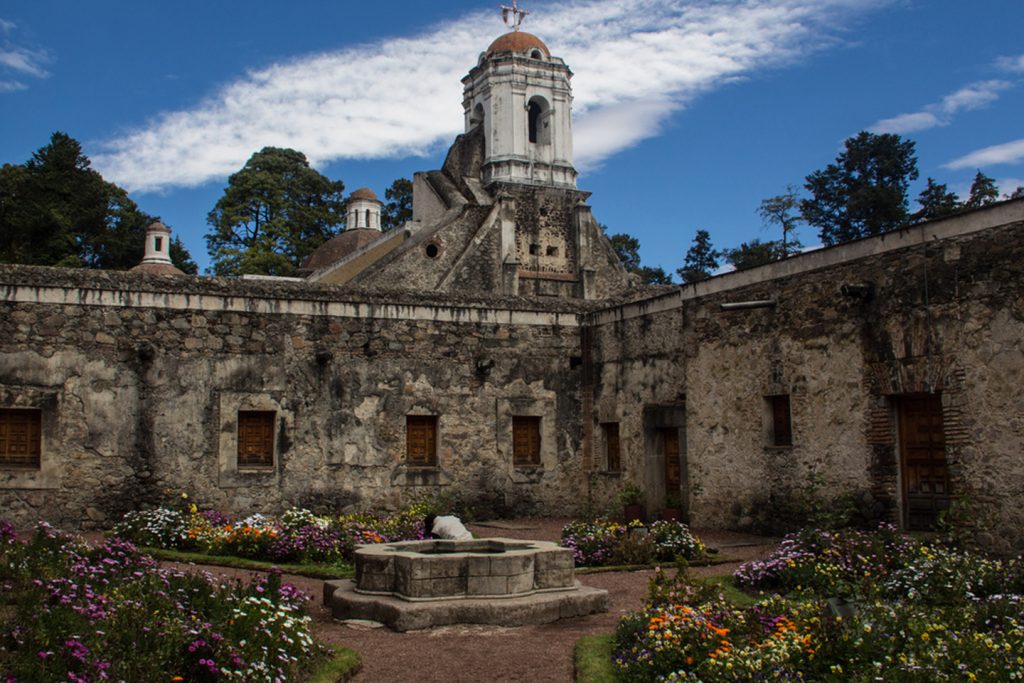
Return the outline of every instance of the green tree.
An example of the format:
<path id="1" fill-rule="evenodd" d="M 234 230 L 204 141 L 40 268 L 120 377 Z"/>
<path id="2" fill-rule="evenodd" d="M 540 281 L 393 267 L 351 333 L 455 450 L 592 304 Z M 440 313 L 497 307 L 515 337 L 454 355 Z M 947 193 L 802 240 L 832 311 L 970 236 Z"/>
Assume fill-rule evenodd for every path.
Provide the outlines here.
<path id="1" fill-rule="evenodd" d="M 757 212 L 764 222 L 781 227 L 782 234 L 778 252 L 779 258 L 787 258 L 791 255 L 800 251 L 803 246 L 795 236 L 796 227 L 802 220 L 799 211 L 799 200 L 795 189 L 791 185 L 784 194 L 779 195 L 762 200 Z"/>
<path id="2" fill-rule="evenodd" d="M 1024 186 L 1018 186 L 1008 197 L 1008 199 L 1019 199 L 1024 198 Z"/>
<path id="3" fill-rule="evenodd" d="M 978 170 L 970 188 L 969 196 L 964 204 L 965 208 L 974 209 L 999 201 L 999 190 L 995 183 L 994 179 L 986 175 Z"/>
<path id="4" fill-rule="evenodd" d="M 784 258 L 782 243 L 778 241 L 772 241 L 762 242 L 756 239 L 748 243 L 742 243 L 739 247 L 723 250 L 722 255 L 728 263 L 734 266 L 737 270 L 741 270 L 766 264 Z"/>
<path id="5" fill-rule="evenodd" d="M 949 191 L 946 185 L 937 183 L 929 176 L 925 188 L 919 195 L 917 200 L 922 208 L 912 217 L 916 220 L 931 220 L 952 214 L 961 208 L 959 197 L 953 192 Z"/>
<path id="6" fill-rule="evenodd" d="M 671 277 L 662 267 L 656 267 L 642 266 L 634 271 L 640 278 L 642 283 L 650 285 L 668 285 L 673 283 Z"/>
<path id="7" fill-rule="evenodd" d="M 198 266 L 195 262 L 179 237 L 175 236 L 169 246 L 169 253 L 172 263 L 183 272 L 187 274 L 194 275 L 198 274 Z"/>
<path id="8" fill-rule="evenodd" d="M 845 150 L 838 155 L 834 163 L 807 176 L 805 186 L 812 196 L 800 202 L 802 216 L 807 223 L 818 228 L 820 238 L 825 245 L 832 245 L 863 237 L 876 235 L 900 228 L 909 222 L 908 191 L 910 182 L 918 177 L 917 162 L 914 153 L 914 143 L 897 135 L 862 132 L 845 141 Z"/>
<path id="9" fill-rule="evenodd" d="M 243 168 L 230 176 L 224 193 L 208 216 L 207 221 L 211 228 L 206 237 L 213 273 L 219 275 L 262 274 L 292 276 L 312 251 L 336 233 L 344 220 L 344 184 L 340 181 L 333 181 L 311 168 L 304 154 L 292 149 L 266 147 L 252 155 Z"/>
<path id="10" fill-rule="evenodd" d="M 717 259 L 720 254 L 712 248 L 709 232 L 705 230 L 697 230 L 691 246 L 685 255 L 683 267 L 676 270 L 684 283 L 691 283 L 710 278 L 713 271 L 720 266 Z"/>
<path id="11" fill-rule="evenodd" d="M 385 192 L 386 203 L 383 208 L 381 218 L 383 231 L 389 231 L 402 226 L 408 221 L 412 220 L 413 212 L 413 186 L 411 180 L 404 178 L 400 178 L 395 180 Z"/>
<path id="12" fill-rule="evenodd" d="M 618 233 L 608 237 L 613 249 L 626 270 L 639 276 L 642 283 L 652 285 L 671 284 L 671 276 L 660 267 L 642 266 L 639 251 L 640 244 L 638 239 L 624 233 Z M 606 226 L 601 225 L 602 230 L 606 230 Z"/>
<path id="13" fill-rule="evenodd" d="M 609 240 L 617 256 L 625 269 L 630 272 L 636 272 L 641 266 L 641 261 L 639 253 L 640 244 L 638 239 L 622 232 L 609 236 Z"/>
<path id="14" fill-rule="evenodd" d="M 140 210 L 123 189 L 104 180 L 81 150 L 81 145 L 66 133 L 54 132 L 48 144 L 41 148 L 23 165 L 5 165 L 0 171 L 0 261 L 30 264 L 107 269 L 128 269 L 138 264 L 143 258 L 146 227 L 156 219 Z M 191 260 L 186 249 L 179 256 Z"/>

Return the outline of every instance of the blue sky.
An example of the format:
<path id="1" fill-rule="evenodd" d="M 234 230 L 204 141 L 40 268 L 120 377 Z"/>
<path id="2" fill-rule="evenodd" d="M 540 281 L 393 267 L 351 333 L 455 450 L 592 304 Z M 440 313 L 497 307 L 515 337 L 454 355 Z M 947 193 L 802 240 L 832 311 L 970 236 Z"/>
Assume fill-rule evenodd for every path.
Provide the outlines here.
<path id="1" fill-rule="evenodd" d="M 833 161 L 845 139 L 861 130 L 900 133 L 916 142 L 921 179 L 911 190 L 915 197 L 929 175 L 964 196 L 977 169 L 995 178 L 1005 194 L 1024 183 L 1024 5 L 1017 0 L 631 0 L 527 0 L 524 29 L 536 34 L 574 70 L 576 164 L 598 221 L 640 239 L 643 262 L 675 271 L 698 228 L 709 230 L 716 248 L 777 236 L 755 214 L 759 203 Z M 218 2 L 184 0 L 173 3 L 6 0 L 0 8 L 0 163 L 22 163 L 58 129 L 77 138 L 104 177 L 127 188 L 143 210 L 162 217 L 205 268 L 206 216 L 222 192 L 227 176 L 263 145 L 287 146 L 302 150 L 322 173 L 345 182 L 348 191 L 368 185 L 381 195 L 394 178 L 438 167 L 453 137 L 462 130 L 461 79 L 492 39 L 504 32 L 496 2 Z M 817 242 L 813 229 L 802 228 L 804 244 Z"/>

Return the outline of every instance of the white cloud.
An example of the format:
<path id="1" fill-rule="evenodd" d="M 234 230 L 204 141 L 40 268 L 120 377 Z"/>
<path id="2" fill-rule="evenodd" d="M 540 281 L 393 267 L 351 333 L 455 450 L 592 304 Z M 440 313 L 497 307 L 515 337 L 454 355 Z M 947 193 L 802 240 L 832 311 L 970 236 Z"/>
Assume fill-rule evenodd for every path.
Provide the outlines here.
<path id="1" fill-rule="evenodd" d="M 1003 80 L 987 80 L 970 84 L 946 96 L 939 102 L 925 106 L 921 111 L 909 113 L 878 121 L 870 127 L 871 132 L 904 134 L 951 124 L 954 116 L 960 112 L 981 108 L 998 99 L 1001 91 L 1013 87 L 1013 83 Z"/>
<path id="2" fill-rule="evenodd" d="M 1015 164 L 1024 161 L 1024 138 L 999 145 L 991 146 L 977 150 L 943 165 L 946 168 L 952 169 L 969 168 L 979 168 L 1002 164 Z"/>
<path id="3" fill-rule="evenodd" d="M 393 39 L 305 57 L 250 73 L 192 108 L 161 115 L 139 128 L 104 144 L 101 153 L 92 155 L 95 166 L 108 178 L 132 190 L 144 191 L 203 184 L 236 171 L 252 153 L 267 144 L 301 149 L 316 166 L 340 158 L 375 158 L 423 154 L 449 142 L 462 128 L 460 80 L 481 52 L 502 30 L 494 12 L 478 12 L 414 37 Z M 786 64 L 834 43 L 831 27 L 842 26 L 845 13 L 867 10 L 892 0 L 579 0 L 532 14 L 524 29 L 544 37 L 553 53 L 564 58 L 574 70 L 575 156 L 581 166 L 594 166 L 612 154 L 657 134 L 666 117 L 702 92 L 765 68 Z"/>
<path id="4" fill-rule="evenodd" d="M 31 50 L 24 48 L 7 48 L 0 50 L 0 65 L 14 71 L 27 75 L 41 78 L 50 75 L 42 65 L 48 60 L 45 52 Z"/>
<path id="5" fill-rule="evenodd" d="M 1020 56 L 1008 57 L 1002 57 L 997 62 L 997 66 L 1002 69 L 1009 72 L 1015 72 L 1024 73 L 1024 55 L 1018 55 Z"/>
<path id="6" fill-rule="evenodd" d="M 22 81 L 9 79 L 12 73 L 16 76 L 24 77 L 45 78 L 49 76 L 49 72 L 44 67 L 50 60 L 49 54 L 43 50 L 36 50 L 17 45 L 6 39 L 0 42 L 0 77 L 7 77 L 0 81 L 0 93 L 22 90 L 28 88 Z M 0 35 L 9 36 L 16 27 L 14 23 L 0 18 Z"/>
<path id="7" fill-rule="evenodd" d="M 936 114 L 929 112 L 914 112 L 887 119 L 880 120 L 870 128 L 874 133 L 888 133 L 905 134 L 922 130 L 926 130 L 941 125 L 946 125 Z"/>

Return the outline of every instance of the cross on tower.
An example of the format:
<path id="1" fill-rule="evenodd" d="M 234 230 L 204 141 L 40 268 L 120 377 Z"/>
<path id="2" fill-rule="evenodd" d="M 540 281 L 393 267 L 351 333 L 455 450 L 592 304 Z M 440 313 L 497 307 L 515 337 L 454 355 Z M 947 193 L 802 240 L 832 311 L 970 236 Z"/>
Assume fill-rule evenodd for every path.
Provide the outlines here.
<path id="1" fill-rule="evenodd" d="M 523 20 L 529 13 L 526 9 L 518 9 L 517 0 L 512 0 L 512 7 L 501 5 L 503 22 L 515 31 L 518 31 Z M 510 22 L 511 15 L 511 24 Z"/>

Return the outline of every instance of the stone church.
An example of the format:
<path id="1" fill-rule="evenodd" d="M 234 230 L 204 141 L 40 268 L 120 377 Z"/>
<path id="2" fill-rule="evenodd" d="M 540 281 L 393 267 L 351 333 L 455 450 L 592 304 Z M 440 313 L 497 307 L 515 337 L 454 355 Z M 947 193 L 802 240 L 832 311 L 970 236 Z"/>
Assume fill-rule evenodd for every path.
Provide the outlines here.
<path id="1" fill-rule="evenodd" d="M 303 280 L 189 277 L 170 266 L 168 229 L 152 226 L 142 265 L 127 273 L 0 265 L 0 515 L 24 525 L 38 519 L 87 528 L 109 525 L 125 511 L 182 490 L 209 506 L 242 514 L 301 505 L 388 509 L 437 492 L 486 501 L 514 513 L 565 514 L 610 506 L 627 483 L 642 487 L 649 514 L 656 515 L 669 498 L 681 498 L 687 520 L 700 527 L 733 528 L 767 499 L 811 486 L 825 496 L 855 491 L 904 529 L 928 528 L 954 500 L 970 498 L 994 516 L 1004 544 L 1024 545 L 1024 200 L 1011 201 L 690 285 L 645 288 L 624 270 L 592 215 L 572 162 L 571 71 L 537 36 L 514 30 L 492 42 L 463 80 L 465 125 L 440 170 L 415 174 L 413 220 L 397 230 L 380 232 L 380 200 L 367 188 L 351 193 L 347 229 L 310 256 Z"/>

